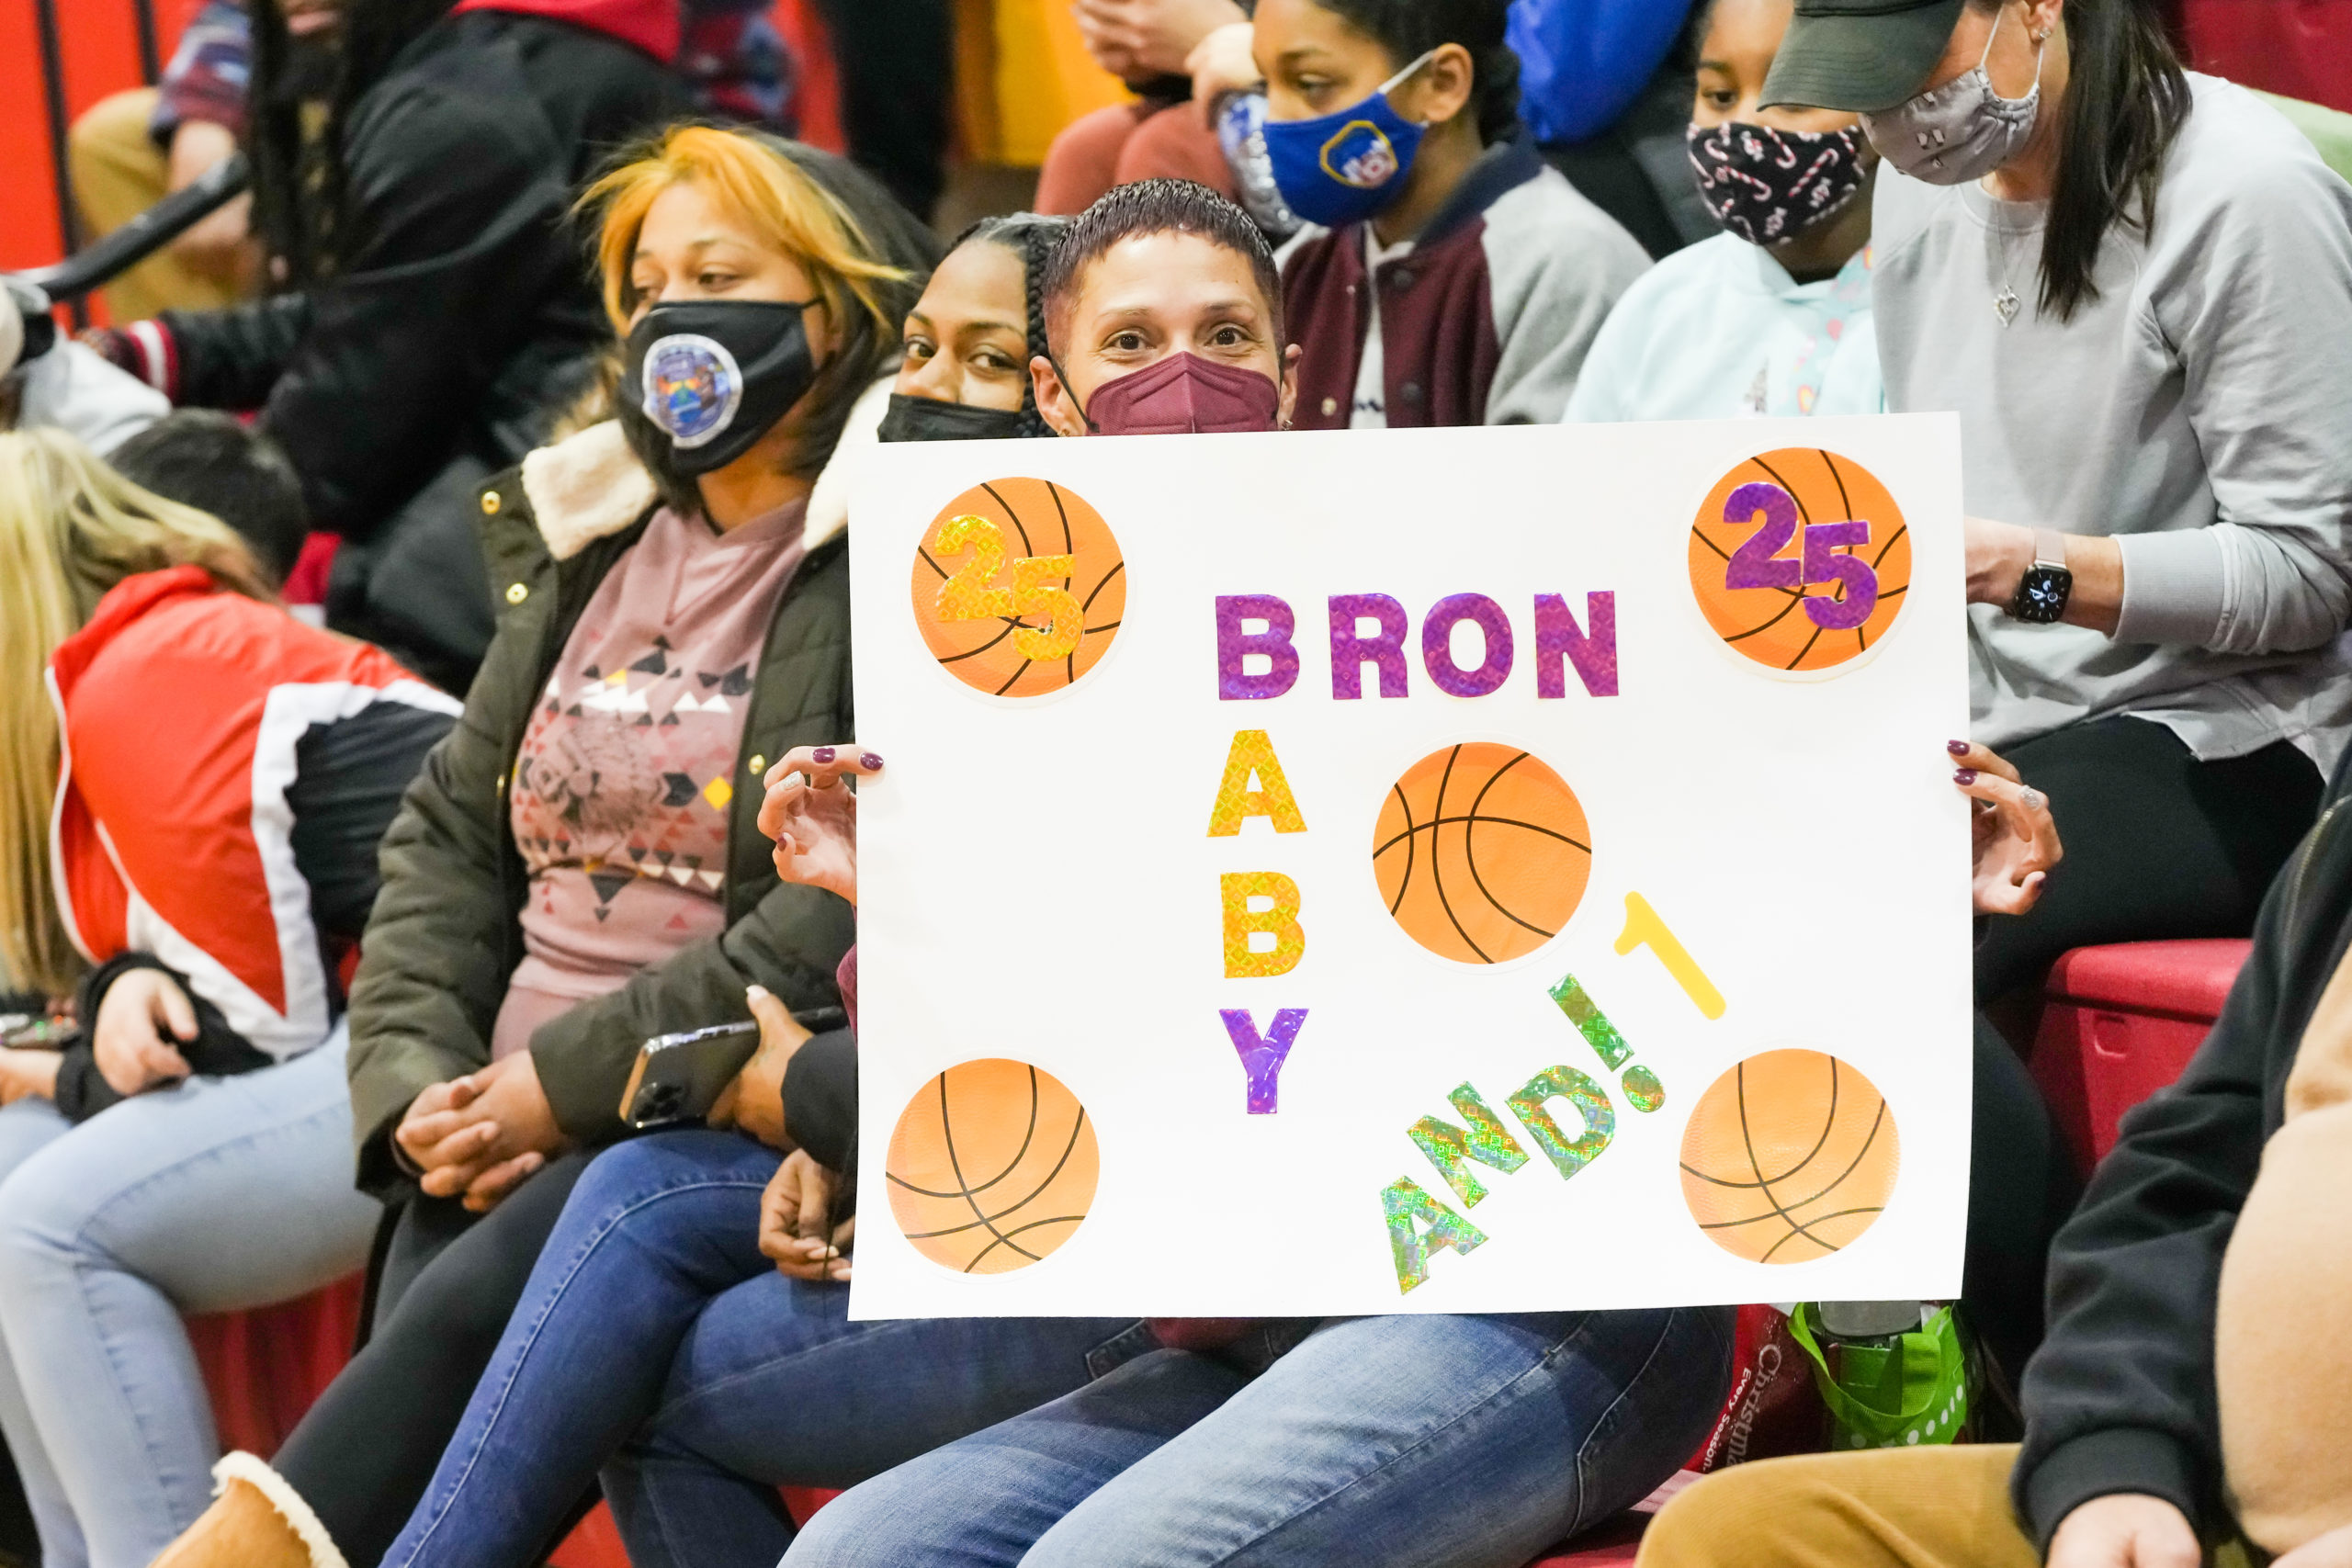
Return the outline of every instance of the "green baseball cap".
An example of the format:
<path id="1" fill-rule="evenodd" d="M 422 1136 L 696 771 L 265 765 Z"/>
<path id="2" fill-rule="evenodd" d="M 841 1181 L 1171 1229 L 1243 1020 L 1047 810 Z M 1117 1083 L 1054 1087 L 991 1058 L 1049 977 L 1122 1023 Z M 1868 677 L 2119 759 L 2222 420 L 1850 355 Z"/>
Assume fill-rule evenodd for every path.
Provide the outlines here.
<path id="1" fill-rule="evenodd" d="M 1762 96 L 1765 107 L 1789 105 L 1853 111 L 1878 111 L 1900 105 L 1919 92 L 1946 51 L 1965 0 L 1795 0 L 1794 16 L 1768 75 Z"/>

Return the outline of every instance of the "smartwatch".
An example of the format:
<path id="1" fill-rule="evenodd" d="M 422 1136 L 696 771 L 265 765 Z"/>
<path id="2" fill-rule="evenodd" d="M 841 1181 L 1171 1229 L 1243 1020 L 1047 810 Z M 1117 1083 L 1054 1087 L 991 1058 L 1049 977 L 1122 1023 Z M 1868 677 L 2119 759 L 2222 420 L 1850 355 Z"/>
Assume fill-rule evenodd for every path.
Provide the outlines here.
<path id="1" fill-rule="evenodd" d="M 2062 619 L 2071 596 L 2074 577 L 2065 563 L 2064 536 L 2051 527 L 2035 530 L 2035 559 L 2023 576 L 2007 610 L 2009 616 L 2030 624 L 2052 624 Z"/>

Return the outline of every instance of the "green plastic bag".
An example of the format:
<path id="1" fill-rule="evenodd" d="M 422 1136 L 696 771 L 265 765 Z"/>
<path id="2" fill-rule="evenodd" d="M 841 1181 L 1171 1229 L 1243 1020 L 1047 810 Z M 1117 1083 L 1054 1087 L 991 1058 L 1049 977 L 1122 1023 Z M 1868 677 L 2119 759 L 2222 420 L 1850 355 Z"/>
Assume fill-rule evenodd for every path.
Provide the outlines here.
<path id="1" fill-rule="evenodd" d="M 1813 1363 L 1815 1382 L 1830 1416 L 1832 1450 L 1952 1443 L 1962 1438 L 1969 1416 L 1967 1356 L 1951 1308 L 1939 1308 L 1918 1330 L 1894 1337 L 1892 1344 L 1839 1342 L 1835 1371 L 1817 1338 L 1821 1331 L 1815 1304 L 1803 1303 L 1789 1319 L 1791 1334 Z"/>

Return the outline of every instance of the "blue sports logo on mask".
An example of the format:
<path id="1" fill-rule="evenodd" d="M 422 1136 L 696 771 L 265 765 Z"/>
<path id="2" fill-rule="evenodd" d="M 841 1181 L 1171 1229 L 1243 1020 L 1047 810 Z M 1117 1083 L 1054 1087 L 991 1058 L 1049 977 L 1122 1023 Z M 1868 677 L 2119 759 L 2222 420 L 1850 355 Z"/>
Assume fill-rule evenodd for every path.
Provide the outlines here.
<path id="1" fill-rule="evenodd" d="M 1399 172 L 1400 163 L 1396 148 L 1386 134 L 1370 120 L 1359 118 L 1349 121 L 1323 144 L 1319 161 L 1324 171 L 1337 180 L 1358 189 L 1376 189 L 1387 184 Z"/>
<path id="2" fill-rule="evenodd" d="M 731 422 L 741 398 L 743 378 L 735 359 L 724 345 L 705 335 L 674 334 L 659 340 L 646 353 L 643 374 L 643 412 L 682 448 L 696 447 L 719 434 Z"/>

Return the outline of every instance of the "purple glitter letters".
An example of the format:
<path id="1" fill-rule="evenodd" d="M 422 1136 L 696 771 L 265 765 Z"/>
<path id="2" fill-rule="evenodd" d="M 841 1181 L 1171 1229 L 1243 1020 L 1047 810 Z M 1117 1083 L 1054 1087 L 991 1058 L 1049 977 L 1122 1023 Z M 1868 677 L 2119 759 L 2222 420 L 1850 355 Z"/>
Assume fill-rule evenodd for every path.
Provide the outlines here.
<path id="1" fill-rule="evenodd" d="M 1485 595 L 1466 592 L 1448 596 L 1438 603 L 1424 621 L 1421 638 L 1424 665 L 1431 680 L 1442 691 L 1458 697 L 1476 697 L 1491 694 L 1501 686 L 1510 672 L 1514 652 L 1513 635 L 1502 606 Z M 1454 663 L 1450 647 L 1453 626 L 1465 620 L 1481 627 L 1485 656 L 1478 669 L 1465 671 Z"/>
<path id="2" fill-rule="evenodd" d="M 1335 699 L 1354 700 L 1362 698 L 1362 666 L 1370 661 L 1378 666 L 1379 695 L 1385 699 L 1408 696 L 1408 671 L 1403 648 L 1409 622 L 1403 605 L 1392 597 L 1375 592 L 1329 596 L 1329 605 L 1332 694 Z M 1360 617 L 1376 617 L 1381 628 L 1376 637 L 1363 637 L 1357 629 Z"/>
<path id="3" fill-rule="evenodd" d="M 1220 1009 L 1220 1017 L 1243 1066 L 1248 1084 L 1247 1111 L 1250 1115 L 1277 1113 L 1278 1076 L 1307 1014 L 1307 1009 L 1279 1009 L 1270 1030 L 1261 1037 L 1248 1009 Z"/>
<path id="4" fill-rule="evenodd" d="M 1273 595 L 1219 595 L 1216 601 L 1220 700 L 1261 700 L 1278 697 L 1290 691 L 1299 673 L 1300 660 L 1292 640 L 1295 627 L 1295 615 L 1286 602 Z M 1262 673 L 1245 672 L 1244 660 L 1253 655 L 1268 658 L 1271 668 Z M 1244 631 L 1244 621 L 1265 620 L 1268 628 L 1262 634 Z"/>
<path id="5" fill-rule="evenodd" d="M 1534 597 L 1538 698 L 1563 698 L 1566 694 L 1566 663 L 1573 663 L 1588 694 L 1596 697 L 1619 695 L 1618 658 L 1614 593 L 1611 591 L 1587 592 L 1589 632 L 1579 626 L 1562 594 L 1539 594 Z"/>

